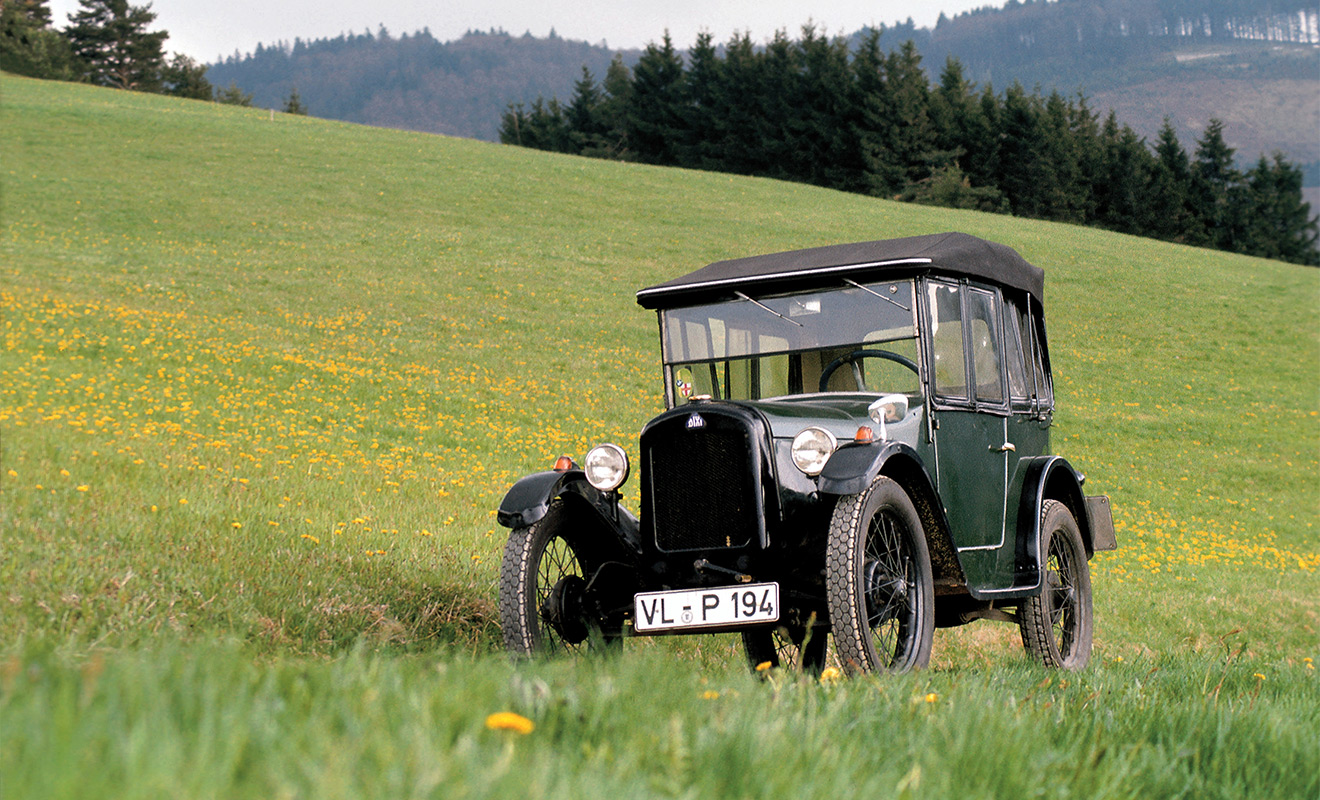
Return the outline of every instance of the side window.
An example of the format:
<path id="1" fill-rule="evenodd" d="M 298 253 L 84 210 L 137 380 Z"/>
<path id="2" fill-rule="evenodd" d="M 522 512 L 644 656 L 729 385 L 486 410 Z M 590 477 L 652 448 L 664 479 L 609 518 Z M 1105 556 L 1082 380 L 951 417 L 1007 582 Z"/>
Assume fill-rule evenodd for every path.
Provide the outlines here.
<path id="1" fill-rule="evenodd" d="M 1048 371 L 1048 361 L 1045 355 L 1043 319 L 1039 316 L 1039 306 L 1035 306 L 1030 316 L 1032 334 L 1031 341 L 1032 356 L 1037 396 L 1042 407 L 1052 409 L 1054 405 L 1050 375 Z"/>
<path id="2" fill-rule="evenodd" d="M 931 282 L 928 289 L 929 293 L 932 334 L 932 371 L 935 393 L 944 397 L 969 399 L 964 345 L 960 286 Z"/>
<path id="3" fill-rule="evenodd" d="M 967 298 L 967 319 L 969 325 L 972 373 L 974 381 L 976 401 L 1001 405 L 1004 401 L 1003 372 L 998 317 L 994 293 L 969 288 Z"/>
<path id="4" fill-rule="evenodd" d="M 1029 405 L 1032 389 L 1032 383 L 1028 376 L 1023 346 L 1023 342 L 1029 340 L 1029 327 L 1024 333 L 1023 322 L 1025 317 L 1018 303 L 1005 298 L 1005 334 L 1006 359 L 1008 371 L 1010 395 L 1015 405 Z"/>

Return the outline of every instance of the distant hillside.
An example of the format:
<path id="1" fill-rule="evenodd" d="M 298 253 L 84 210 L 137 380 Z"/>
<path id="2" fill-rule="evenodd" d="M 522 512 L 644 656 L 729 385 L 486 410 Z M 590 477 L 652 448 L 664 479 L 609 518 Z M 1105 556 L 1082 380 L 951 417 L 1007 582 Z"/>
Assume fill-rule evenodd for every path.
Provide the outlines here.
<path id="1" fill-rule="evenodd" d="M 312 116 L 493 141 L 497 139 L 500 113 L 512 102 L 532 102 L 539 96 L 567 95 L 584 65 L 602 77 L 615 52 L 604 47 L 557 37 L 512 36 L 503 31 L 471 32 L 453 42 L 439 42 L 427 30 L 395 37 L 384 31 L 259 47 L 250 55 L 237 55 L 209 67 L 207 77 L 217 88 L 235 84 L 252 95 L 255 106 L 280 108 L 294 87 Z M 640 54 L 624 52 L 631 63 Z"/>
<path id="2" fill-rule="evenodd" d="M 1278 149 L 1297 165 L 1320 165 L 1320 11 L 1311 2 L 1239 0 L 1063 0 L 1023 3 L 1012 0 L 1002 9 L 987 8 L 940 20 L 932 30 L 901 24 L 886 29 L 881 44 L 888 50 L 912 39 L 933 78 L 950 55 L 960 59 L 970 79 L 1002 89 L 1016 80 L 1025 86 L 1088 94 L 1095 109 L 1116 108 L 1122 121 L 1151 138 L 1165 116 L 1172 118 L 1184 143 L 1190 147 L 1212 115 L 1226 121 L 1225 138 L 1245 162 Z M 281 43 L 210 66 L 207 78 L 221 88 L 235 82 L 262 107 L 279 107 L 295 87 L 312 115 L 368 124 L 496 140 L 500 113 L 511 103 L 530 103 L 540 96 L 567 101 L 584 65 L 600 80 L 616 50 L 559 37 L 512 36 L 502 31 L 472 32 L 453 42 L 439 42 L 427 31 L 395 37 L 384 31 L 307 42 Z M 638 60 L 637 50 L 618 53 L 629 66 Z"/>

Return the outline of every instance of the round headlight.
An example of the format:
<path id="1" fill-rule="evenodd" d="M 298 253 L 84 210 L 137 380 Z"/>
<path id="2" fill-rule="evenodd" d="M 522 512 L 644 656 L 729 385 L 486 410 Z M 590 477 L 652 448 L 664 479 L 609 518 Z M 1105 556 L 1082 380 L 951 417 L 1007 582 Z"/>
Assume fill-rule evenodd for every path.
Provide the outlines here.
<path id="1" fill-rule="evenodd" d="M 795 438 L 792 444 L 791 452 L 794 463 L 804 473 L 811 476 L 819 475 L 837 446 L 837 440 L 832 434 L 822 428 L 810 427 L 800 432 Z"/>
<path id="2" fill-rule="evenodd" d="M 584 468 L 587 479 L 592 486 L 601 491 L 607 492 L 616 489 L 625 482 L 629 474 L 629 461 L 624 451 L 616 445 L 607 443 L 595 447 L 586 454 Z"/>

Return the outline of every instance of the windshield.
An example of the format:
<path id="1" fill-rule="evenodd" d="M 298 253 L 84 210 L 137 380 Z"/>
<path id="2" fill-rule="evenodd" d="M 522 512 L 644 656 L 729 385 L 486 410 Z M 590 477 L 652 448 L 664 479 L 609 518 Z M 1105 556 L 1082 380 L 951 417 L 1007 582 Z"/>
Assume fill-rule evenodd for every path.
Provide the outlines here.
<path id="1" fill-rule="evenodd" d="M 912 281 L 889 281 L 820 292 L 763 297 L 741 294 L 737 301 L 667 310 L 661 314 L 664 355 L 672 401 L 679 402 L 697 394 L 722 399 L 756 399 L 821 391 L 916 392 L 918 385 Z M 869 355 L 849 357 L 859 350 L 869 351 Z"/>

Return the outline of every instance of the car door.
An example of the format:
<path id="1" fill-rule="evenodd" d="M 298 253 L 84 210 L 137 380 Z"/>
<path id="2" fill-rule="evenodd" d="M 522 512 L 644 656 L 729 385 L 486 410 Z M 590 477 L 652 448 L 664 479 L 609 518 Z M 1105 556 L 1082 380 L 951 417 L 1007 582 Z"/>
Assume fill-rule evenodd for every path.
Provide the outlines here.
<path id="1" fill-rule="evenodd" d="M 1016 469 L 1016 448 L 1009 439 L 1009 408 L 999 296 L 994 290 L 972 284 L 931 280 L 927 284 L 931 381 L 935 399 L 935 444 L 937 485 L 952 528 L 953 539 L 969 582 L 974 588 L 999 588 L 1012 582 L 1012 575 L 1001 575 L 999 554 L 1005 548 L 1006 491 L 1009 478 Z"/>

